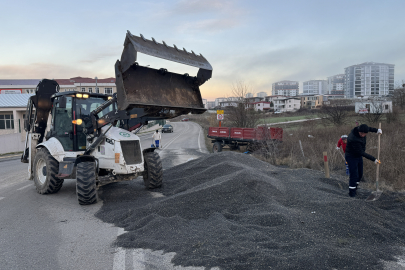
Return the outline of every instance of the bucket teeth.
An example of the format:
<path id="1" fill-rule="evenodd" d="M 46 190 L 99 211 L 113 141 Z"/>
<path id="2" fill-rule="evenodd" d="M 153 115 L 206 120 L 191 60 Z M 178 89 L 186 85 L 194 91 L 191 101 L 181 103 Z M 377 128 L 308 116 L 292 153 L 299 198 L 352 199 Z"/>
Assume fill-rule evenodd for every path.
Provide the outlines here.
<path id="1" fill-rule="evenodd" d="M 131 34 L 128 30 L 127 35 L 126 43 L 128 42 L 132 44 L 135 51 L 153 56 L 180 63 L 187 65 L 193 66 L 198 68 L 212 71 L 212 67 L 205 57 L 204 58 L 201 54 L 197 55 L 193 50 L 190 54 L 183 46 L 183 50 L 180 50 L 174 43 L 173 47 L 168 46 L 165 41 L 162 41 L 162 44 L 157 42 L 152 36 L 152 40 L 147 40 L 141 33 L 140 36 L 141 37 Z"/>

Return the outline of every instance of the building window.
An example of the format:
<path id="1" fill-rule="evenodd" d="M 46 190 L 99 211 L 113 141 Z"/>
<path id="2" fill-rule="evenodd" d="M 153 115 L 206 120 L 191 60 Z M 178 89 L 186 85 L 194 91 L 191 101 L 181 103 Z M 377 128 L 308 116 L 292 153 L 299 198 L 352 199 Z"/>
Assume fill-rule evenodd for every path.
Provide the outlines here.
<path id="1" fill-rule="evenodd" d="M 105 94 L 112 94 L 112 88 L 105 88 Z"/>
<path id="2" fill-rule="evenodd" d="M 4 115 L 0 115 L 0 130 L 3 129 L 14 129 L 14 123 L 13 114 L 6 114 Z"/>
<path id="3" fill-rule="evenodd" d="M 385 110 L 388 110 L 389 109 L 389 105 L 385 105 Z"/>
<path id="4" fill-rule="evenodd" d="M 82 93 L 83 92 L 87 92 L 85 90 L 85 88 L 81 88 Z"/>
<path id="5" fill-rule="evenodd" d="M 95 89 L 95 93 L 99 93 L 99 88 L 97 86 Z"/>
<path id="6" fill-rule="evenodd" d="M 89 88 L 89 93 L 92 93 L 92 88 Z"/>

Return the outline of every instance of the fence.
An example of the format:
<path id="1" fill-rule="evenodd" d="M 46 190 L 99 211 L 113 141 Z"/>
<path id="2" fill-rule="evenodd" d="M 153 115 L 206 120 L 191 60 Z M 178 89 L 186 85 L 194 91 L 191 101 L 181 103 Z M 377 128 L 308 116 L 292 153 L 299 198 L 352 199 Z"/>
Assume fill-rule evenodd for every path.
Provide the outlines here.
<path id="1" fill-rule="evenodd" d="M 0 154 L 8 153 L 13 152 L 20 152 L 24 150 L 25 142 L 25 138 L 22 138 L 22 134 L 20 133 L 14 133 L 12 134 L 0 135 Z"/>

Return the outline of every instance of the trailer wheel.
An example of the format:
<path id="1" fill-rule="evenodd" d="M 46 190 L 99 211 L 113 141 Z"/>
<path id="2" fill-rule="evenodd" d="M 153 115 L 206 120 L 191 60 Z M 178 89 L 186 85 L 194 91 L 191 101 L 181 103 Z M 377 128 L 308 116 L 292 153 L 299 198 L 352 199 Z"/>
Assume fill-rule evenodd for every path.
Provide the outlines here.
<path id="1" fill-rule="evenodd" d="M 96 175 L 96 169 L 95 162 L 81 162 L 77 164 L 76 192 L 79 204 L 82 205 L 87 205 L 96 203 L 98 198 L 97 196 Z"/>
<path id="2" fill-rule="evenodd" d="M 153 152 L 148 152 L 144 154 L 144 172 L 143 174 L 144 184 L 147 189 L 152 189 L 157 188 L 162 186 L 163 172 L 162 163 L 160 157 L 157 153 Z"/>
<path id="3" fill-rule="evenodd" d="M 36 189 L 39 194 L 50 194 L 58 192 L 61 188 L 65 179 L 60 179 L 55 176 L 58 174 L 59 168 L 59 162 L 55 159 L 53 157 L 46 148 L 42 148 L 37 151 L 34 160 L 33 169 L 34 177 L 34 181 Z"/>
<path id="4" fill-rule="evenodd" d="M 213 150 L 212 148 L 213 153 L 221 152 L 222 150 L 222 144 L 219 142 L 215 142 L 213 145 Z"/>

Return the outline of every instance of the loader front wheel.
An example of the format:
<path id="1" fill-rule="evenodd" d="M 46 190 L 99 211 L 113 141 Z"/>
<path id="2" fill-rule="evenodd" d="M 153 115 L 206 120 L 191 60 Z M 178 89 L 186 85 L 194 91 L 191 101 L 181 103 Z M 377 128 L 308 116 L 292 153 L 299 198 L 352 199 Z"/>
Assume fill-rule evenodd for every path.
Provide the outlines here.
<path id="1" fill-rule="evenodd" d="M 37 151 L 34 160 L 33 172 L 34 174 L 34 181 L 36 189 L 39 194 L 50 194 L 58 192 L 61 188 L 65 179 L 60 179 L 55 176 L 58 174 L 59 168 L 59 162 L 55 159 L 53 157 L 46 148 L 42 148 Z"/>
<path id="2" fill-rule="evenodd" d="M 77 170 L 76 189 L 77 197 L 80 205 L 87 205 L 96 203 L 98 198 L 97 194 L 96 175 L 96 167 L 95 162 L 81 162 L 77 164 Z"/>
<path id="3" fill-rule="evenodd" d="M 163 175 L 163 171 L 162 164 L 160 157 L 157 153 L 153 152 L 148 152 L 144 154 L 144 172 L 143 174 L 144 184 L 147 189 L 152 189 L 157 188 L 162 186 Z"/>

